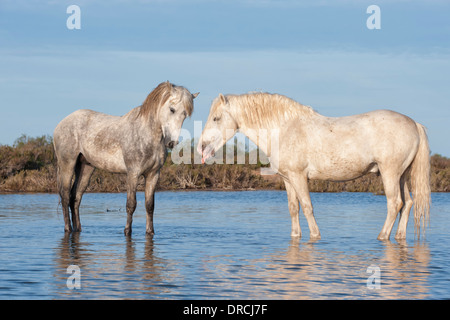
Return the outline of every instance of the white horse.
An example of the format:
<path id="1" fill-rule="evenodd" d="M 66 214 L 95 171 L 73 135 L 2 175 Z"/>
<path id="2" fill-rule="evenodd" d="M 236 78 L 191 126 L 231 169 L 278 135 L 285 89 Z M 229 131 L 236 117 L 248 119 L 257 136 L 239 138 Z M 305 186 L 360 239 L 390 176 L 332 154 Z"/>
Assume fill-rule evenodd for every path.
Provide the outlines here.
<path id="1" fill-rule="evenodd" d="M 406 116 L 389 110 L 379 110 L 353 116 L 334 118 L 322 116 L 311 108 L 279 94 L 257 93 L 240 95 L 220 95 L 213 101 L 208 119 L 199 141 L 197 150 L 202 156 L 202 162 L 209 158 L 231 138 L 238 130 L 250 138 L 270 158 L 271 166 L 284 178 L 292 222 L 292 236 L 301 236 L 298 213 L 300 204 L 309 226 L 311 239 L 320 239 L 320 232 L 314 217 L 308 186 L 308 179 L 339 181 L 351 180 L 372 172 L 381 174 L 387 201 L 387 218 L 377 239 L 388 240 L 398 213 L 400 218 L 395 239 L 405 239 L 410 208 L 414 205 L 415 232 L 420 236 L 420 223 L 425 226 L 429 219 L 430 199 L 430 153 L 425 127 Z M 414 202 L 410 196 L 407 179 L 411 175 L 411 184 Z M 266 139 L 275 136 L 279 139 Z"/>

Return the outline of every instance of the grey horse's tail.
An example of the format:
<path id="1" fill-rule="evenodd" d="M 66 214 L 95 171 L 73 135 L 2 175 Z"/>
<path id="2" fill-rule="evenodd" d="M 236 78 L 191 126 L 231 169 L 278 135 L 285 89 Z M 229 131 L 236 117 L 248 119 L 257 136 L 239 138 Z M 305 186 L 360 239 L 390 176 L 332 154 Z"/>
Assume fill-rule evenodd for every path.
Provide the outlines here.
<path id="1" fill-rule="evenodd" d="M 54 139 L 53 138 L 54 155 L 55 153 L 56 163 L 56 181 L 58 198 L 57 213 L 59 213 L 59 208 L 61 204 L 61 185 L 62 187 L 61 179 L 60 168 L 58 159 L 56 151 L 56 147 Z"/>
<path id="2" fill-rule="evenodd" d="M 61 189 L 62 185 L 61 180 L 61 176 L 59 164 L 57 164 L 56 169 L 56 179 L 57 189 L 58 195 L 61 195 Z"/>
<path id="3" fill-rule="evenodd" d="M 420 229 L 422 225 L 422 232 L 424 235 L 426 226 L 429 222 L 429 218 L 431 202 L 430 173 L 430 151 L 425 127 L 418 123 L 416 123 L 419 133 L 420 139 L 419 148 L 411 167 L 411 182 L 414 204 L 414 213 L 415 233 L 420 239 Z"/>

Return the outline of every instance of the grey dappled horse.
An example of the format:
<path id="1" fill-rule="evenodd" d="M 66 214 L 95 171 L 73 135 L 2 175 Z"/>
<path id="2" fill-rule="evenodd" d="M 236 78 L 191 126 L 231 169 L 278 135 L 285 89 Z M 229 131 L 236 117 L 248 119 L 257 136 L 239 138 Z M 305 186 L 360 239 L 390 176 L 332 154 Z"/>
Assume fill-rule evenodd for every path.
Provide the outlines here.
<path id="1" fill-rule="evenodd" d="M 171 84 L 167 81 L 160 84 L 150 93 L 142 105 L 133 109 L 123 116 L 114 116 L 90 110 L 79 110 L 74 112 L 61 121 L 54 130 L 54 147 L 57 160 L 57 183 L 63 211 L 66 232 L 81 231 L 81 225 L 79 215 L 79 208 L 82 196 L 88 186 L 90 178 L 95 168 L 117 173 L 125 173 L 127 177 L 127 200 L 126 204 L 127 220 L 124 233 L 129 236 L 132 231 L 132 216 L 136 207 L 136 189 L 139 177 L 143 175 L 145 179 L 145 206 L 147 214 L 146 233 L 150 235 L 154 234 L 153 220 L 154 202 L 154 194 L 160 171 L 165 161 L 167 154 L 166 148 L 172 148 L 177 144 L 182 124 L 186 117 L 191 115 L 193 111 L 193 100 L 199 93 L 192 94 L 184 87 Z M 69 207 L 72 214 L 72 226 L 70 221 Z"/>

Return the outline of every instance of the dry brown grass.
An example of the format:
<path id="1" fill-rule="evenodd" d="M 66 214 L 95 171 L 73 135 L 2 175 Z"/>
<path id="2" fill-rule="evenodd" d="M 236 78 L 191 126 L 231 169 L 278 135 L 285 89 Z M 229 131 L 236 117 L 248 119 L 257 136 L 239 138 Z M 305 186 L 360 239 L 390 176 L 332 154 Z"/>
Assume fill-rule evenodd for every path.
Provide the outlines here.
<path id="1" fill-rule="evenodd" d="M 186 164 L 174 165 L 169 156 L 161 171 L 160 179 L 158 183 L 158 190 L 248 190 L 263 189 L 284 190 L 284 183 L 279 175 L 261 176 L 259 170 L 262 166 L 260 162 L 256 164 L 233 165 L 225 164 L 204 165 L 196 164 Z M 11 146 L 0 146 L 0 192 L 41 192 L 56 193 L 56 168 L 51 137 L 45 136 L 34 138 L 22 136 Z M 370 192 L 379 194 L 383 193 L 381 178 L 373 173 L 352 181 L 346 182 L 309 181 L 310 192 Z M 91 178 L 87 192 L 126 192 L 125 175 L 111 173 L 100 170 L 96 170 Z M 450 192 L 450 159 L 439 155 L 432 155 L 431 160 L 431 184 L 433 192 Z M 144 182 L 142 177 L 138 186 L 139 191 L 144 190 Z"/>

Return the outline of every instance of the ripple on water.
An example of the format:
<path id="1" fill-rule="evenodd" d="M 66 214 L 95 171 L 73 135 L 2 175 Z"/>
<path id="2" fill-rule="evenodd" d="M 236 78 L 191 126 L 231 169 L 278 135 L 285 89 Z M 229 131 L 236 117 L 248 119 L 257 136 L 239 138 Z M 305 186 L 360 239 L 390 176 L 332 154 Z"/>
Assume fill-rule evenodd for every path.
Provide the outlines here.
<path id="1" fill-rule="evenodd" d="M 56 212 L 58 198 L 54 195 L 0 195 L 0 262 L 0 298 L 9 299 L 233 299 L 449 299 L 450 244 L 449 233 L 450 194 L 433 194 L 433 210 L 426 240 L 415 242 L 413 225 L 408 226 L 407 242 L 379 242 L 376 238 L 385 218 L 385 198 L 368 194 L 311 194 L 322 238 L 318 241 L 308 241 L 308 227 L 302 215 L 300 219 L 303 235 L 301 240 L 290 237 L 290 220 L 285 192 L 255 191 L 251 192 L 159 192 L 156 196 L 155 221 L 156 235 L 152 238 L 145 237 L 145 215 L 142 192 L 138 194 L 138 207 L 134 216 L 133 237 L 123 237 L 126 214 L 120 211 L 108 212 L 106 208 L 124 208 L 125 194 L 85 194 L 81 210 L 82 233 L 64 235 L 62 215 Z M 81 271 L 81 290 L 68 290 L 67 283 L 69 265 L 78 265 Z M 367 271 L 371 265 L 380 269 L 380 289 L 368 289 L 367 282 L 372 273 Z"/>

